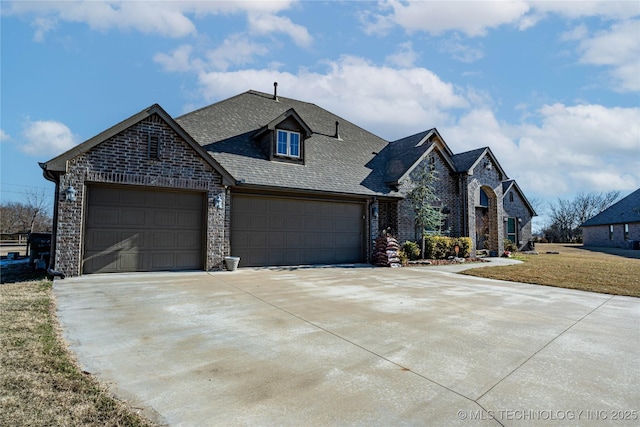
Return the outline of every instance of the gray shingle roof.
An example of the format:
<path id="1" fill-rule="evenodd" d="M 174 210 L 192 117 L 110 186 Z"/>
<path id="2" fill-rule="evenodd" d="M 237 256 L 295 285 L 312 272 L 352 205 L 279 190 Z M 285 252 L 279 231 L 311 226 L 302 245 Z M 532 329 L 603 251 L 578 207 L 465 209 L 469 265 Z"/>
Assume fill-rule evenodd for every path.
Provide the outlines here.
<path id="1" fill-rule="evenodd" d="M 374 160 L 374 168 L 384 173 L 385 182 L 397 182 L 409 168 L 415 164 L 421 157 L 432 146 L 433 142 L 428 141 L 420 145 L 418 145 L 423 139 L 433 133 L 434 129 L 430 129 L 420 133 L 397 140 L 386 146 L 381 152 L 377 159 Z"/>
<path id="2" fill-rule="evenodd" d="M 467 172 L 485 152 L 487 148 L 483 147 L 478 149 L 473 150 L 462 153 L 456 154 L 451 158 L 456 168 L 456 172 Z"/>
<path id="3" fill-rule="evenodd" d="M 638 189 L 597 215 L 584 222 L 581 227 L 616 224 L 640 222 L 640 189 Z"/>
<path id="4" fill-rule="evenodd" d="M 371 169 L 371 160 L 388 145 L 387 141 L 314 104 L 283 97 L 274 100 L 272 95 L 255 91 L 249 91 L 177 118 L 177 122 L 201 145 L 237 180 L 244 180 L 245 184 L 266 186 L 276 188 L 305 190 L 364 195 L 390 195 L 391 190 L 384 182 L 384 172 Z M 292 107 L 313 132 L 312 136 L 305 141 L 305 164 L 295 164 L 277 161 L 269 161 L 267 155 L 252 138 L 257 131 Z M 339 131 L 340 139 L 334 138 L 336 121 L 340 122 Z"/>
<path id="5" fill-rule="evenodd" d="M 502 187 L 503 195 L 506 195 L 509 188 L 515 181 L 513 180 L 507 180 L 502 182 Z"/>

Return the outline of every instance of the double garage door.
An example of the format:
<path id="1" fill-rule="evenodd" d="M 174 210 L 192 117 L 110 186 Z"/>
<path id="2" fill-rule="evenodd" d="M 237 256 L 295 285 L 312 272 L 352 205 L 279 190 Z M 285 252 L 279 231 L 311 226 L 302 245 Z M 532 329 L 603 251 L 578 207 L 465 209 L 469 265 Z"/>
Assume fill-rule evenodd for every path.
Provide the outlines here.
<path id="1" fill-rule="evenodd" d="M 185 270 L 203 268 L 204 210 L 204 194 L 193 192 L 177 192 L 152 190 L 145 188 L 115 187 L 95 185 L 87 187 L 87 215 L 84 234 L 83 273 Z"/>
<path id="2" fill-rule="evenodd" d="M 92 185 L 87 188 L 87 216 L 85 222 L 82 273 L 95 273 L 184 270 L 203 269 L 205 229 L 204 210 L 205 197 L 203 193 L 162 191 L 145 188 Z M 289 198 L 234 194 L 232 198 L 231 227 L 231 255 L 241 257 L 241 266 L 255 266 L 349 263 L 363 262 L 364 258 L 364 203 Z"/>
<path id="3" fill-rule="evenodd" d="M 231 254 L 241 258 L 241 266 L 263 266 L 350 263 L 362 262 L 364 258 L 364 203 L 259 196 L 253 195 L 234 194 L 232 198 L 231 235 Z"/>

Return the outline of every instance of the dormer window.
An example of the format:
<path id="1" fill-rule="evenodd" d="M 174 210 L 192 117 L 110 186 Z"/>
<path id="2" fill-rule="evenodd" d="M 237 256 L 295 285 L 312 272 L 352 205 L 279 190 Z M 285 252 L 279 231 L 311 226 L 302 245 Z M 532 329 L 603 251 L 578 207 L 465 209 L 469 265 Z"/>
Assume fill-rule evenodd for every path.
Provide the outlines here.
<path id="1" fill-rule="evenodd" d="M 289 109 L 265 125 L 255 133 L 252 137 L 263 149 L 266 155 L 269 160 L 305 165 L 305 141 L 311 137 L 313 133 L 309 127 L 296 112 L 294 109 Z"/>
<path id="2" fill-rule="evenodd" d="M 276 155 L 283 156 L 295 158 L 300 158 L 300 134 L 296 132 L 281 130 L 277 129 L 277 140 Z"/>

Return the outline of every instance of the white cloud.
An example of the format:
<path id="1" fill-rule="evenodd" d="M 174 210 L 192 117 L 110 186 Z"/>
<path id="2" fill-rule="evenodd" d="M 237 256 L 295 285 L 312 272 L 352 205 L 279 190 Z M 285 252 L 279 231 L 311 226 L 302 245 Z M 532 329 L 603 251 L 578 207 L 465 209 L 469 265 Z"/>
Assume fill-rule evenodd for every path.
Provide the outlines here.
<path id="1" fill-rule="evenodd" d="M 266 46 L 253 42 L 243 35 L 237 34 L 231 36 L 224 40 L 222 44 L 215 48 L 202 53 L 204 58 L 197 57 L 194 53 L 194 48 L 190 45 L 183 45 L 175 49 L 169 53 L 158 53 L 154 55 L 154 61 L 162 65 L 165 71 L 170 72 L 187 72 L 191 71 L 200 72 L 206 72 L 212 70 L 226 71 L 231 66 L 243 66 L 252 63 L 255 57 L 266 55 L 269 51 Z"/>
<path id="2" fill-rule="evenodd" d="M 33 39 L 37 42 L 44 42 L 45 34 L 55 28 L 57 24 L 57 20 L 55 18 L 47 17 L 36 17 L 31 25 L 36 28 Z"/>
<path id="3" fill-rule="evenodd" d="M 305 27 L 293 23 L 289 18 L 270 14 L 249 14 L 249 27 L 251 32 L 257 34 L 264 35 L 278 32 L 283 33 L 289 36 L 295 44 L 302 47 L 306 47 L 310 46 L 312 42 L 312 38 Z"/>
<path id="4" fill-rule="evenodd" d="M 399 67 L 404 68 L 409 68 L 414 66 L 415 62 L 418 58 L 418 55 L 413 49 L 412 43 L 409 41 L 399 45 L 399 49 L 393 54 L 389 55 L 385 58 L 386 63 Z"/>
<path id="5" fill-rule="evenodd" d="M 257 70 L 249 69 L 230 72 L 200 72 L 199 77 L 203 95 L 210 102 L 232 96 L 249 88 L 270 92 L 274 81 L 279 81 L 279 95 L 313 102 L 363 127 L 390 139 L 399 138 L 431 127 L 435 124 L 451 120 L 448 111 L 460 108 L 468 108 L 469 103 L 462 92 L 451 84 L 443 81 L 431 71 L 421 68 L 396 69 L 384 66 L 376 66 L 361 58 L 343 55 L 339 60 L 328 63 L 327 73 L 312 72 L 303 69 L 295 73 L 273 70 Z"/>
<path id="6" fill-rule="evenodd" d="M 223 42 L 220 46 L 213 50 L 209 51 L 206 55 L 208 62 L 214 69 L 221 70 L 227 70 L 230 65 L 245 65 L 253 62 L 254 57 L 268 54 L 269 50 L 264 46 L 250 41 L 247 37 L 240 35 L 232 35 Z"/>
<path id="7" fill-rule="evenodd" d="M 535 0 L 529 2 L 532 8 L 538 13 L 546 14 L 551 13 L 563 16 L 572 19 L 587 17 L 598 17 L 608 19 L 627 19 L 639 15 L 640 11 L 636 1 L 620 0 L 615 1 L 609 0 L 585 1 L 543 1 Z"/>
<path id="8" fill-rule="evenodd" d="M 22 134 L 24 142 L 19 147 L 21 151 L 31 155 L 46 156 L 59 154 L 71 148 L 77 144 L 77 139 L 68 127 L 62 123 L 57 121 L 47 120 L 49 121 L 28 121 Z"/>
<path id="9" fill-rule="evenodd" d="M 522 0 L 504 1 L 459 1 L 387 0 L 379 3 L 377 12 L 366 14 L 364 18 L 366 33 L 384 33 L 394 26 L 399 26 L 410 32 L 421 31 L 434 35 L 438 35 L 448 31 L 455 31 L 463 33 L 470 37 L 484 36 L 490 29 L 506 25 L 512 25 L 522 30 L 528 29 L 550 14 L 559 15 L 569 19 L 576 19 L 586 17 L 598 17 L 606 19 L 621 20 L 638 16 L 640 12 L 636 1 L 613 1 L 609 0 L 589 1 L 526 1 Z"/>
<path id="10" fill-rule="evenodd" d="M 473 62 L 483 57 L 483 50 L 461 43 L 459 33 L 472 37 L 485 36 L 489 30 L 505 25 L 511 25 L 524 31 L 552 14 L 571 20 L 595 17 L 613 22 L 609 31 L 602 32 L 589 37 L 589 29 L 585 23 L 580 23 L 571 30 L 560 35 L 560 40 L 578 42 L 578 50 L 581 54 L 580 63 L 608 67 L 614 89 L 621 92 L 640 91 L 640 21 L 634 18 L 640 16 L 640 9 L 635 1 L 493 1 L 446 2 L 442 1 L 389 0 L 378 4 L 378 12 L 366 14 L 365 32 L 371 33 L 384 33 L 395 26 L 403 28 L 409 33 L 418 31 L 438 35 L 449 32 L 454 34 L 441 42 L 441 51 L 449 52 L 454 58 L 464 62 Z"/>
<path id="11" fill-rule="evenodd" d="M 453 126 L 441 128 L 441 133 L 455 152 L 464 151 L 487 145 L 491 147 L 509 176 L 516 179 L 526 192 L 552 197 L 581 191 L 632 190 L 640 187 L 640 108 L 610 108 L 600 105 L 583 105 L 567 106 L 562 104 L 544 105 L 537 112 L 538 124 L 511 125 L 498 122 L 490 110 L 473 110 L 464 116 Z"/>
<path id="12" fill-rule="evenodd" d="M 640 20 L 629 20 L 612 25 L 609 31 L 600 32 L 592 37 L 583 39 L 579 44 L 579 49 L 581 53 L 581 62 L 586 64 L 612 66 L 610 73 L 614 80 L 614 87 L 620 91 L 640 91 Z"/>
<path id="13" fill-rule="evenodd" d="M 154 61 L 162 65 L 166 72 L 184 72 L 191 71 L 194 67 L 194 63 L 192 63 L 191 58 L 193 47 L 189 45 L 181 45 L 169 54 L 163 53 L 158 53 L 153 57 Z"/>
<path id="14" fill-rule="evenodd" d="M 584 24 L 580 24 L 569 31 L 565 32 L 561 35 L 560 40 L 565 41 L 578 41 L 583 39 L 588 36 L 588 27 Z"/>
<path id="15" fill-rule="evenodd" d="M 177 38 L 195 34 L 197 30 L 191 17 L 239 13 L 258 13 L 267 16 L 289 8 L 294 1 L 254 1 L 245 0 L 241 1 L 166 1 L 149 3 L 142 1 L 23 1 L 11 2 L 3 8 L 3 13 L 19 15 L 35 15 L 32 24 L 36 28 L 35 39 L 41 41 L 46 33 L 54 29 L 58 21 L 85 23 L 93 29 L 104 31 L 113 29 L 138 31 L 144 33 L 152 33 Z M 300 27 L 294 24 L 295 31 L 300 31 Z"/>
<path id="16" fill-rule="evenodd" d="M 87 23 L 92 29 L 104 31 L 112 29 L 127 30 L 135 30 L 145 33 L 154 33 L 170 37 L 182 37 L 196 32 L 193 22 L 182 13 L 186 6 L 171 2 L 156 2 L 151 8 L 146 2 L 128 1 L 115 2 L 107 1 L 69 1 L 67 2 L 15 2 L 11 4 L 10 13 L 19 14 L 37 14 L 32 24 L 36 27 L 36 39 L 42 39 L 46 33 L 54 28 L 53 22 L 61 21 Z"/>
<path id="17" fill-rule="evenodd" d="M 389 0 L 380 4 L 380 13 L 371 16 L 372 22 L 366 23 L 366 31 L 370 33 L 384 33 L 393 25 L 399 25 L 409 32 L 422 31 L 432 34 L 437 35 L 447 31 L 460 31 L 469 36 L 484 36 L 488 29 L 497 27 L 506 24 L 515 24 L 531 9 L 526 1 L 492 2 L 470 1 L 466 2 L 446 1 L 421 1 L 411 0 L 407 1 Z"/>
<path id="18" fill-rule="evenodd" d="M 443 40 L 440 46 L 439 51 L 450 54 L 453 58 L 462 62 L 469 63 L 474 62 L 480 59 L 484 56 L 484 51 L 480 48 L 471 47 L 469 44 L 465 44 L 461 42 L 460 38 L 456 35 L 446 40 Z"/>
<path id="19" fill-rule="evenodd" d="M 10 141 L 12 139 L 10 135 L 5 132 L 4 130 L 0 129 L 0 142 Z"/>

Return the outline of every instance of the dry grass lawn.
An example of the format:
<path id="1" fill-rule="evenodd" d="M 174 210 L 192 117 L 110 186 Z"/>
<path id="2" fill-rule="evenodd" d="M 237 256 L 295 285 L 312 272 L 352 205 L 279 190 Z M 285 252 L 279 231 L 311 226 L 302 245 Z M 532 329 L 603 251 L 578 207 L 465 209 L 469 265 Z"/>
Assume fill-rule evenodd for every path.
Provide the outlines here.
<path id="1" fill-rule="evenodd" d="M 51 281 L 41 280 L 4 284 L 0 286 L 0 426 L 149 426 L 153 424 L 139 416 L 122 402 L 113 399 L 104 388 L 90 376 L 81 372 L 63 343 L 55 317 Z"/>
<path id="2" fill-rule="evenodd" d="M 597 248 L 585 248 L 581 245 L 557 244 L 537 244 L 536 249 L 539 255 L 516 254 L 517 259 L 523 260 L 523 264 L 499 267 L 489 267 L 467 270 L 463 274 L 489 278 L 582 290 L 602 293 L 640 297 L 640 251 Z M 559 252 L 559 254 L 550 254 L 546 252 Z"/>

